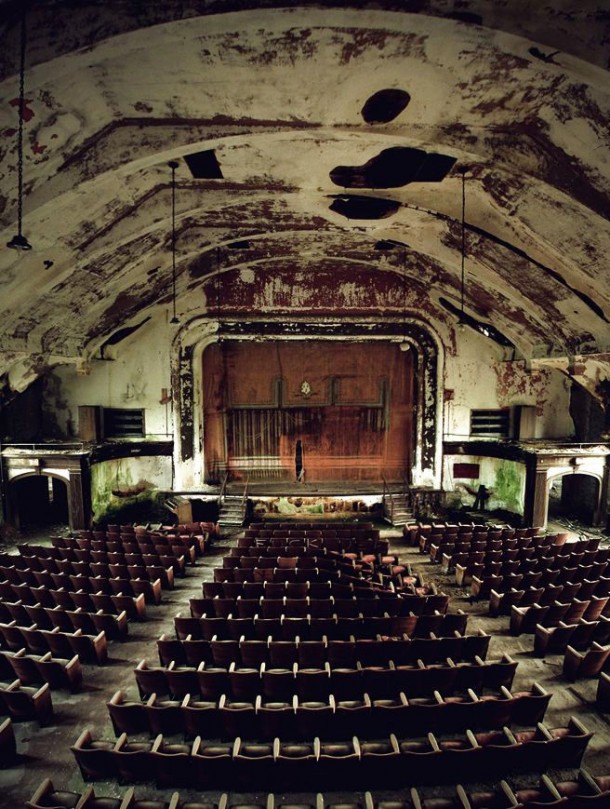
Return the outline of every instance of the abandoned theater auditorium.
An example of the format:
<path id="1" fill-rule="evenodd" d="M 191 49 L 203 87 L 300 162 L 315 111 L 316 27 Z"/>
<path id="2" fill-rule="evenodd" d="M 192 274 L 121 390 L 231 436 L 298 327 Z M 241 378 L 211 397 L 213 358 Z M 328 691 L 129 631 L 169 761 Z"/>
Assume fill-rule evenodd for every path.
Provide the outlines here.
<path id="1" fill-rule="evenodd" d="M 273 0 L 0 0 L 0 807 L 130 809 L 509 809 L 610 807 L 610 0 L 360 0 L 280 3 Z"/>

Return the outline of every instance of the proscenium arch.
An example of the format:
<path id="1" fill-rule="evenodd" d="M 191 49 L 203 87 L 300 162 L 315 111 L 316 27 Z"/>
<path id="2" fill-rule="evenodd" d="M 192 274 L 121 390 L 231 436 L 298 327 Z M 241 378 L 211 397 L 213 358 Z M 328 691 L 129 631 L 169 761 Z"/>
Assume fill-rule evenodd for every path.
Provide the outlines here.
<path id="1" fill-rule="evenodd" d="M 414 351 L 416 368 L 414 459 L 411 482 L 415 485 L 425 485 L 440 488 L 442 469 L 442 383 L 444 368 L 444 353 L 441 340 L 428 324 L 409 318 L 367 318 L 351 319 L 347 325 L 336 318 L 325 318 L 323 324 L 303 318 L 298 321 L 299 329 L 285 331 L 279 322 L 262 318 L 249 323 L 250 329 L 244 333 L 245 324 L 231 316 L 218 321 L 202 315 L 191 320 L 179 329 L 172 344 L 172 377 L 176 442 L 174 449 L 175 485 L 177 490 L 200 489 L 204 484 L 205 459 L 203 454 L 205 421 L 203 411 L 203 353 L 208 346 L 223 339 L 268 341 L 305 339 L 340 342 L 382 341 L 403 345 Z"/>

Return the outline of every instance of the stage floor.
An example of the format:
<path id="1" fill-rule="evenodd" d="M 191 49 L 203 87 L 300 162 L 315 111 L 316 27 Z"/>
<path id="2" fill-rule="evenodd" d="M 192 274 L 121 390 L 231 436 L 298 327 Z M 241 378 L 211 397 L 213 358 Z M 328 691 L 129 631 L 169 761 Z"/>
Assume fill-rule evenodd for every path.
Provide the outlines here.
<path id="1" fill-rule="evenodd" d="M 299 483 L 295 481 L 263 481 L 248 483 L 247 490 L 248 497 L 276 497 L 280 496 L 297 497 L 312 497 L 321 496 L 328 497 L 373 496 L 382 497 L 384 489 L 383 482 L 367 481 L 344 481 L 309 483 Z M 227 485 L 226 492 L 231 495 L 244 495 L 244 484 L 235 482 Z M 390 491 L 399 491 L 400 483 L 388 484 Z"/>

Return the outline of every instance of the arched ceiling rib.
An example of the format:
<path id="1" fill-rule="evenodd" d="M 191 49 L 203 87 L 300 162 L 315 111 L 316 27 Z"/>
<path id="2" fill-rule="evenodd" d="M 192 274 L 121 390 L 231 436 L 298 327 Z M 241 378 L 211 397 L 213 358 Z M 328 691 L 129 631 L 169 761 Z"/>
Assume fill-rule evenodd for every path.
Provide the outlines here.
<path id="1" fill-rule="evenodd" d="M 604 45 L 610 25 L 601 5 L 554 0 L 538 8 L 525 3 L 467 2 L 456 20 L 453 2 L 357 3 L 322 10 L 309 3 L 278 9 L 274 3 L 215 2 L 213 15 L 198 11 L 198 4 L 181 3 L 181 20 L 173 3 L 79 3 L 45 0 L 32 8 L 27 84 L 24 230 L 36 249 L 26 255 L 0 249 L 0 374 L 17 362 L 32 368 L 85 356 L 117 330 L 168 304 L 171 294 L 169 159 L 178 159 L 178 309 L 186 315 L 208 306 L 207 292 L 238 273 L 255 281 L 294 274 L 305 289 L 330 276 L 362 278 L 369 272 L 390 273 L 418 293 L 410 302 L 451 327 L 456 320 L 439 299 L 460 306 L 461 167 L 467 167 L 465 311 L 500 330 L 525 357 L 600 353 L 610 349 L 610 171 L 610 95 Z M 2 245 L 14 234 L 16 217 L 15 63 L 8 46 L 0 59 L 0 221 Z M 361 113 L 367 101 L 383 90 L 402 91 L 405 104 L 377 124 Z M 223 177 L 194 179 L 184 157 L 202 151 L 214 153 Z M 5 43 L 16 45 L 17 5 L 0 1 Z M 370 206 L 381 198 L 393 212 L 385 218 L 351 218 L 340 211 Z M 306 313 L 307 294 L 295 293 L 296 314 Z M 414 167 L 415 182 L 404 182 L 420 156 L 433 161 Z M 400 307 L 400 299 L 389 297 L 388 313 Z M 248 241 L 248 249 L 230 249 L 237 241 Z"/>

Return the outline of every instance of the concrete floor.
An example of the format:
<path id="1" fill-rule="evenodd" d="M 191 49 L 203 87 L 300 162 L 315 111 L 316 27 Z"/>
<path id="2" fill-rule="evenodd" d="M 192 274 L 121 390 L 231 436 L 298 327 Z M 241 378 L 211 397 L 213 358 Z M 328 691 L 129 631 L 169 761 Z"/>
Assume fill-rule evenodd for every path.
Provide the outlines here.
<path id="1" fill-rule="evenodd" d="M 177 580 L 175 591 L 165 592 L 163 602 L 159 607 L 147 607 L 148 621 L 130 625 L 129 639 L 126 643 L 110 642 L 109 661 L 104 667 L 84 666 L 84 684 L 81 692 L 75 695 L 53 690 L 55 723 L 41 730 L 36 723 L 15 724 L 20 761 L 17 765 L 0 771 L 0 807 L 17 807 L 30 797 L 43 778 L 51 777 L 56 788 L 83 791 L 84 785 L 70 749 L 83 728 L 88 727 L 95 738 L 114 738 L 105 704 L 119 687 L 137 700 L 137 691 L 133 670 L 142 657 L 158 664 L 156 640 L 162 632 L 173 634 L 173 616 L 180 611 L 188 613 L 188 598 L 201 595 L 201 582 L 213 579 L 213 568 L 217 566 L 233 540 L 228 536 L 194 567 L 189 568 L 186 578 Z M 385 528 L 382 533 L 389 537 L 393 549 L 416 570 L 451 595 L 451 610 L 462 608 L 470 614 L 468 632 L 480 628 L 493 635 L 487 659 L 498 659 L 505 651 L 519 661 L 513 690 L 526 689 L 535 681 L 554 693 L 545 720 L 549 727 L 564 726 L 570 714 L 576 716 L 594 733 L 583 762 L 596 775 L 610 773 L 610 714 L 600 714 L 595 707 L 596 680 L 569 683 L 561 678 L 562 656 L 552 655 L 540 660 L 532 657 L 533 636 L 525 635 L 515 638 L 507 633 L 508 618 L 489 618 L 486 602 L 470 606 L 466 591 L 456 587 L 452 578 L 443 574 L 415 549 L 402 546 L 399 530 Z M 96 794 L 115 796 L 124 793 L 127 787 L 111 782 L 95 784 Z M 137 786 L 136 795 L 159 795 L 153 785 Z M 312 784 L 312 794 L 301 797 L 312 803 L 316 789 Z M 393 793 L 375 791 L 375 796 L 389 798 Z M 207 799 L 218 799 L 219 793 L 205 793 Z M 195 793 L 181 789 L 181 795 L 193 797 Z M 537 776 L 531 776 L 524 781 L 537 782 Z M 515 782 L 524 783 L 523 778 L 514 778 Z M 511 782 L 511 773 L 505 776 Z"/>

